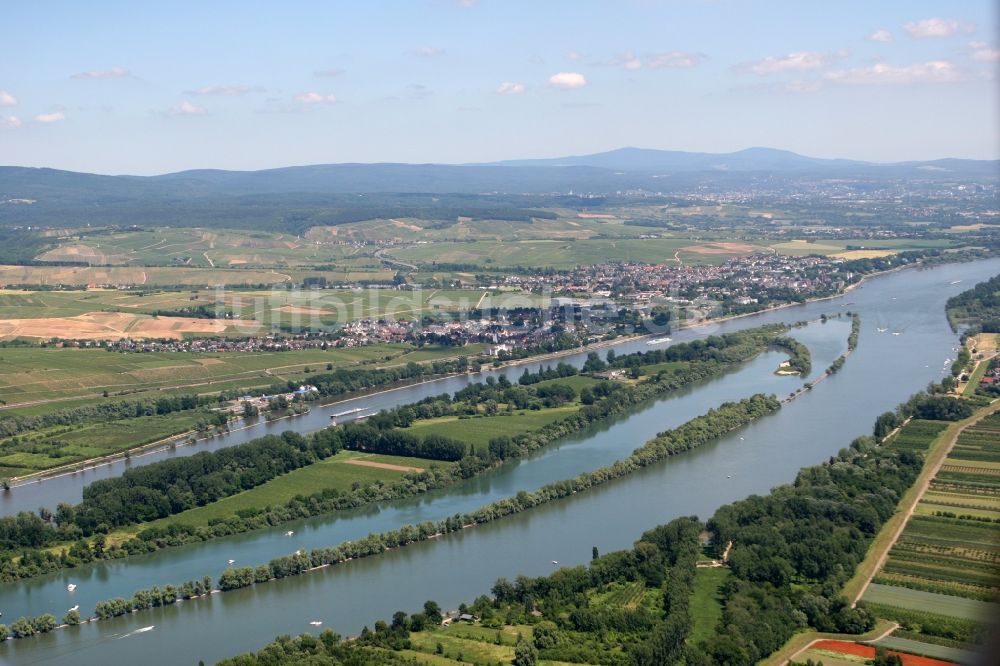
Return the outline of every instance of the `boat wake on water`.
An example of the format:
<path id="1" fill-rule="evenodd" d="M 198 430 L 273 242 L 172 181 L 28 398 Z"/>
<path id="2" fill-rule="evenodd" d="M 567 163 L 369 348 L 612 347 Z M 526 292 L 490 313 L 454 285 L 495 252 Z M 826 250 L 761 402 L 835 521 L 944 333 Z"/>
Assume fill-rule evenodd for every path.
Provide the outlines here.
<path id="1" fill-rule="evenodd" d="M 151 631 L 155 628 L 155 625 L 151 625 L 149 626 L 143 627 L 126 633 L 120 636 L 114 637 L 113 636 L 112 640 L 118 640 L 130 637 L 139 634 Z"/>

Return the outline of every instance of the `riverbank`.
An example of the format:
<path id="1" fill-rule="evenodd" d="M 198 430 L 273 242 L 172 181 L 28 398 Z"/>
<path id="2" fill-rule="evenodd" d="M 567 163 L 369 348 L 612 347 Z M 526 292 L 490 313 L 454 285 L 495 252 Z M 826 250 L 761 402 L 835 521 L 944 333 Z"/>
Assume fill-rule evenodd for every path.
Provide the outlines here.
<path id="1" fill-rule="evenodd" d="M 193 443 L 187 439 L 194 431 L 189 430 L 137 447 L 132 447 L 113 453 L 9 479 L 10 488 L 14 489 L 121 462 L 128 459 L 137 459 L 210 440 L 215 436 L 199 437 Z M 791 302 L 770 306 L 753 312 L 680 322 L 672 329 L 678 331 L 715 326 L 748 317 L 758 316 L 796 306 L 801 306 L 838 298 L 863 285 L 866 280 L 910 268 L 921 267 L 922 262 L 867 274 L 838 293 L 825 296 L 806 299 L 801 302 Z M 570 349 L 533 355 L 520 359 L 512 359 L 495 366 L 483 367 L 478 374 L 485 375 L 526 364 L 553 361 L 569 356 L 614 347 L 664 335 L 656 332 L 622 335 L 610 340 L 602 340 Z M 422 384 L 444 381 L 454 377 L 473 373 L 444 373 L 416 382 L 397 382 L 387 388 L 371 391 L 360 390 L 339 396 L 329 402 L 319 401 L 320 406 L 332 406 L 369 396 L 378 396 Z M 259 427 L 261 423 L 253 423 L 228 431 L 233 432 Z M 387 369 L 402 367 L 398 362 L 379 367 Z M 452 357 L 441 357 L 435 361 L 446 360 L 459 357 L 460 353 Z M 435 362 L 430 360 L 418 362 L 424 364 Z"/>
<path id="2" fill-rule="evenodd" d="M 152 524 L 144 523 L 117 529 L 104 537 L 101 559 L 115 561 L 131 555 L 143 554 L 166 548 L 231 536 L 281 524 L 291 520 L 358 508 L 377 501 L 393 500 L 443 489 L 496 468 L 505 463 L 522 458 L 557 440 L 563 439 L 696 382 L 722 376 L 766 350 L 772 341 L 788 332 L 788 326 L 772 324 L 728 335 L 706 353 L 713 358 L 727 352 L 726 363 L 720 360 L 704 361 L 694 359 L 670 371 L 653 375 L 636 384 L 625 382 L 591 405 L 580 405 L 579 409 L 532 432 L 511 437 L 509 451 L 495 458 L 493 453 L 472 454 L 457 468 L 443 466 L 431 472 L 389 484 L 380 484 L 375 492 L 367 485 L 333 495 L 317 493 L 303 499 L 299 495 L 285 503 L 262 489 L 268 482 L 245 492 L 255 492 L 268 499 L 268 504 L 257 511 L 213 520 L 210 526 L 191 526 L 178 521 L 179 514 L 164 517 Z M 59 541 L 37 552 L 47 556 L 48 564 L 32 561 L 35 569 L 20 574 L 15 567 L 21 558 L 15 558 L 5 576 L 15 576 L 21 580 L 86 563 L 64 555 L 73 544 Z M 683 354 L 685 347 L 681 345 L 676 352 Z M 501 419 L 518 417 L 495 416 Z"/>
<path id="3" fill-rule="evenodd" d="M 489 589 L 498 577 L 543 576 L 553 572 L 552 559 L 569 568 L 589 562 L 594 545 L 603 553 L 629 548 L 642 532 L 675 516 L 710 516 L 721 506 L 790 482 L 798 470 L 826 460 L 855 438 L 866 434 L 877 417 L 939 377 L 942 362 L 956 342 L 938 307 L 962 288 L 948 283 L 980 281 L 998 273 L 1000 262 L 993 260 L 892 276 L 844 299 L 866 319 L 861 344 L 845 371 L 785 409 L 737 433 L 603 487 L 525 514 L 372 558 L 267 585 L 210 597 L 191 605 L 161 609 L 3 645 L 0 657 L 13 663 L 45 662 L 51 666 L 102 666 L 109 663 L 141 663 L 155 653 L 166 663 L 211 663 L 238 652 L 259 650 L 275 635 L 309 632 L 312 619 L 343 635 L 356 635 L 376 618 L 389 618 L 395 610 L 417 611 L 428 598 L 450 609 Z M 124 596 L 155 581 L 182 580 L 201 573 L 222 570 L 228 558 L 242 563 L 263 562 L 293 551 L 363 538 L 367 534 L 444 518 L 614 461 L 622 450 L 715 405 L 762 389 L 782 395 L 794 380 L 775 377 L 776 355 L 755 361 L 753 371 L 715 382 L 537 456 L 530 465 L 517 464 L 454 491 L 329 518 L 307 519 L 290 526 L 296 536 L 285 537 L 288 526 L 115 563 L 93 565 L 76 572 L 0 587 L 0 604 L 6 618 L 62 611 L 78 602 L 89 611 L 98 600 Z M 816 334 L 802 339 L 814 351 L 814 366 L 825 367 L 843 351 L 841 331 L 816 337 L 823 328 L 815 327 Z M 811 319 L 840 306 L 838 301 L 721 327 L 720 333 L 765 323 Z M 876 335 L 874 321 L 906 322 L 905 336 Z M 442 391 L 430 388 L 405 394 L 407 403 Z M 121 640 L 110 640 L 155 623 L 155 630 Z M 463 387 L 466 377 L 448 383 L 449 391 Z M 71 596 L 65 592 L 68 581 L 80 586 Z M 646 350 L 644 343 L 631 343 L 630 351 Z M 316 409 L 311 422 L 329 418 Z M 702 338 L 687 331 L 674 339 Z"/>
<path id="4" fill-rule="evenodd" d="M 626 476 L 657 462 L 701 446 L 779 410 L 781 404 L 772 396 L 757 395 L 734 403 L 727 403 L 672 430 L 667 431 L 648 441 L 629 456 L 613 465 L 582 474 L 572 479 L 550 483 L 535 491 L 491 503 L 471 513 L 452 517 L 433 524 L 410 525 L 328 548 L 313 549 L 307 553 L 301 550 L 262 565 L 226 569 L 218 580 L 218 591 L 225 592 L 300 575 L 395 550 L 495 521 L 571 496 Z M 117 615 L 133 612 L 131 608 L 116 602 L 115 607 L 123 611 Z"/>
<path id="5" fill-rule="evenodd" d="M 417 386 L 445 381 L 454 377 L 472 374 L 486 375 L 527 364 L 555 361 L 566 357 L 615 347 L 659 336 L 663 333 L 633 333 L 619 336 L 613 339 L 597 341 L 569 349 L 543 353 L 502 362 L 494 366 L 484 366 L 479 372 L 453 373 L 440 374 L 414 382 L 405 380 L 395 382 L 387 388 L 353 391 L 328 401 L 321 400 L 314 404 L 323 407 L 333 407 L 365 397 L 373 397 L 387 394 Z M 143 445 L 33 473 L 8 479 L 9 486 L 5 491 L 43 482 L 128 460 L 133 460 L 183 447 L 193 446 L 215 438 L 218 434 L 203 436 L 191 441 L 190 436 L 199 433 L 194 430 L 187 430 Z M 830 296 L 776 305 L 754 312 L 679 323 L 675 330 L 684 330 L 718 325 L 727 322 L 809 303 L 839 297 L 842 293 Z M 225 434 L 261 427 L 263 420 L 227 430 Z M 274 422 L 301 415 L 288 414 L 269 421 Z M 401 367 L 401 363 L 382 366 L 387 369 Z M 851 285 L 845 292 L 857 285 Z"/>

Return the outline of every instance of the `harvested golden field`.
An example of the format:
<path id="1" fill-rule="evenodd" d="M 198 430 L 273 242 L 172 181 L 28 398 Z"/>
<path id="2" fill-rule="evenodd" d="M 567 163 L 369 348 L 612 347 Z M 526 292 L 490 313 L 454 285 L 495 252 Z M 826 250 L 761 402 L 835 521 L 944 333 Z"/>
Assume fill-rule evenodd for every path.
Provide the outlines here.
<path id="1" fill-rule="evenodd" d="M 877 258 L 894 255 L 896 252 L 888 250 L 853 250 L 849 251 L 841 252 L 831 255 L 834 257 L 843 258 L 848 260 Z"/>
<path id="2" fill-rule="evenodd" d="M 699 254 L 747 254 L 758 250 L 760 248 L 748 244 L 732 242 L 719 242 L 715 243 L 707 243 L 699 245 L 689 246 L 681 248 L 681 251 Z"/>
<path id="3" fill-rule="evenodd" d="M 92 312 L 70 317 L 53 317 L 0 320 L 0 338 L 35 338 L 47 340 L 52 338 L 93 340 L 129 338 L 138 339 L 181 338 L 185 333 L 216 335 L 225 333 L 232 323 L 223 320 L 176 317 L 161 317 L 115 312 Z M 257 327 L 255 323 L 243 321 L 239 324 L 244 327 Z"/>

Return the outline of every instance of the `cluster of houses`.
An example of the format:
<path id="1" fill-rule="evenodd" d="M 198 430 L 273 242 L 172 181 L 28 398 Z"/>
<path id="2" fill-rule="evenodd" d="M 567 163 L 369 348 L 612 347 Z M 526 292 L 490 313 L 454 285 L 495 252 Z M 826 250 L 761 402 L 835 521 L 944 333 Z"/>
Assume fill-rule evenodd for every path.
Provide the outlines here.
<path id="1" fill-rule="evenodd" d="M 507 275 L 495 286 L 556 294 L 586 294 L 590 300 L 603 298 L 626 299 L 634 303 L 646 303 L 665 296 L 682 294 L 685 299 L 745 299 L 746 303 L 755 302 L 762 290 L 784 289 L 806 295 L 821 290 L 836 290 L 846 286 L 836 275 L 836 268 L 842 259 L 816 256 L 795 256 L 759 253 L 732 258 L 719 265 L 679 265 L 675 263 L 654 264 L 625 262 L 600 264 L 553 275 Z"/>
<path id="2" fill-rule="evenodd" d="M 322 334 L 309 335 L 267 336 L 236 338 L 214 337 L 202 338 L 151 340 L 139 340 L 126 338 L 115 341 L 100 342 L 94 341 L 75 341 L 65 342 L 64 346 L 101 346 L 114 351 L 131 352 L 263 352 L 288 351 L 307 349 L 324 349 L 337 345 L 330 336 Z"/>

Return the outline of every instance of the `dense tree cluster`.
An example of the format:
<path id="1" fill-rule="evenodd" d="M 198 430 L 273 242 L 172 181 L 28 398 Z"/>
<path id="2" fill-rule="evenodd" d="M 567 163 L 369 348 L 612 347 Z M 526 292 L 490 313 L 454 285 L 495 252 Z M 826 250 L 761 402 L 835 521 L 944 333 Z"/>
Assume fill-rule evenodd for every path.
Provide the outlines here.
<path id="1" fill-rule="evenodd" d="M 919 393 L 914 395 L 906 402 L 898 406 L 896 410 L 884 413 L 877 418 L 873 427 L 873 436 L 880 441 L 910 418 L 929 420 L 956 421 L 970 417 L 975 411 L 974 406 L 970 403 L 951 396 L 931 395 L 924 393 Z"/>
<path id="2" fill-rule="evenodd" d="M 1000 274 L 948 300 L 946 306 L 947 316 L 953 327 L 963 324 L 971 325 L 971 333 L 982 332 L 1000 332 Z"/>
<path id="3" fill-rule="evenodd" d="M 0 625 L 0 640 L 6 639 L 8 635 L 17 638 L 23 638 L 35 635 L 41 633 L 47 633 L 53 630 L 57 627 L 57 619 L 51 614 L 47 613 L 36 617 L 21 617 L 16 620 L 8 627 L 4 625 Z"/>
<path id="4" fill-rule="evenodd" d="M 193 395 L 180 395 L 129 401 L 98 402 L 80 407 L 58 410 L 37 415 L 0 415 L 0 438 L 10 437 L 25 432 L 31 432 L 55 426 L 68 426 L 89 423 L 96 423 L 155 415 L 162 415 L 196 408 L 217 403 L 217 399 Z"/>
<path id="5" fill-rule="evenodd" d="M 171 605 L 182 599 L 193 599 L 212 592 L 212 580 L 207 576 L 202 579 L 188 581 L 179 586 L 167 585 L 162 588 L 155 586 L 151 588 L 138 590 L 129 600 L 119 597 L 109 600 L 104 600 L 97 602 L 94 614 L 98 619 L 107 619 L 136 611 Z"/>
<path id="6" fill-rule="evenodd" d="M 400 367 L 380 368 L 337 368 L 329 372 L 312 374 L 308 382 L 317 388 L 318 396 L 328 397 L 342 395 L 349 392 L 380 386 L 403 380 L 416 379 L 428 376 L 460 372 L 465 372 L 469 366 L 468 357 L 462 356 L 455 359 L 441 360 L 426 364 L 420 364 L 412 361 Z M 263 390 L 269 394 L 283 393 L 296 390 L 300 382 L 289 381 L 274 384 Z"/>
<path id="7" fill-rule="evenodd" d="M 838 592 L 864 557 L 871 539 L 894 511 L 899 499 L 920 473 L 922 459 L 907 451 L 891 451 L 875 447 L 870 438 L 861 438 L 824 465 L 802 469 L 792 485 L 779 487 L 766 497 L 754 496 L 720 508 L 708 523 L 716 549 L 732 541 L 734 545 L 729 557 L 733 578 L 724 588 L 725 608 L 715 638 L 702 644 L 708 664 L 752 664 L 777 649 L 799 628 L 809 626 L 822 631 L 860 633 L 872 627 L 875 619 L 863 609 L 854 609 Z"/>
<path id="8" fill-rule="evenodd" d="M 778 337 L 773 341 L 773 346 L 786 352 L 789 356 L 787 368 L 798 373 L 803 376 L 807 376 L 811 371 L 811 355 L 808 348 L 805 345 L 791 337 Z"/>
<path id="9" fill-rule="evenodd" d="M 72 541 L 84 536 L 106 533 L 112 528 L 160 518 L 211 502 L 261 484 L 279 475 L 329 456 L 342 448 L 342 433 L 337 430 L 324 430 L 305 437 L 289 430 L 280 436 L 269 435 L 238 446 L 164 461 L 128 470 L 119 477 L 96 481 L 84 489 L 82 502 L 74 506 L 60 504 L 55 513 L 42 516 L 26 512 L 0 518 L 0 551 L 7 553 L 21 549 L 38 549 L 59 541 Z M 90 549 L 85 544 L 70 549 L 65 559 L 45 551 L 25 550 L 16 566 L 8 555 L 0 559 L 0 578 L 9 579 L 38 573 L 104 555 L 103 548 Z"/>

